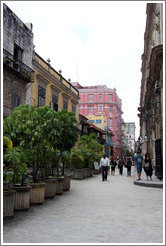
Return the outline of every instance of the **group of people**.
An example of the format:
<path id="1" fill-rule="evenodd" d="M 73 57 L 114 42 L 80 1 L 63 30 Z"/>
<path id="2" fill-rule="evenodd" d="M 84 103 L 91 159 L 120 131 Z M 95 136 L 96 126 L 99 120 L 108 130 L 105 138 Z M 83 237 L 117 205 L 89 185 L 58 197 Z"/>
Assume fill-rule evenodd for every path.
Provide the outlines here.
<path id="1" fill-rule="evenodd" d="M 133 162 L 136 167 L 138 179 L 137 177 L 138 182 L 141 178 L 142 169 L 143 167 L 146 174 L 147 179 L 147 181 L 149 176 L 152 181 L 152 177 L 153 171 L 152 163 L 149 152 L 145 154 L 145 156 L 144 158 L 138 150 L 136 157 L 135 155 L 134 160 L 134 162 L 132 159 L 132 157 L 126 157 L 128 158 L 122 157 L 120 159 L 116 160 L 116 157 L 111 157 L 109 158 L 104 154 L 100 161 L 100 165 L 102 173 L 102 181 L 108 180 L 107 179 L 107 178 L 109 170 L 111 171 L 111 175 L 115 176 L 115 169 L 118 164 L 119 174 L 122 175 L 123 175 L 123 167 L 126 167 L 127 169 L 127 176 L 131 176 L 131 169 Z"/>
<path id="2" fill-rule="evenodd" d="M 111 157 L 109 158 L 104 154 L 100 161 L 100 165 L 102 173 L 102 181 L 103 181 L 107 180 L 107 176 L 110 169 L 111 175 L 115 176 L 115 169 L 118 164 L 119 174 L 122 175 L 123 175 L 123 167 L 126 167 L 127 169 L 127 176 L 131 176 L 131 172 L 132 160 L 131 158 L 127 158 L 121 157 L 120 159 L 116 160 L 116 157 Z"/>
<path id="3" fill-rule="evenodd" d="M 136 156 L 135 157 L 135 161 L 134 163 L 136 167 L 137 173 L 137 181 L 141 180 L 141 176 L 142 170 L 143 167 L 146 174 L 147 181 L 149 180 L 148 178 L 149 176 L 151 181 L 152 180 L 153 170 L 152 161 L 150 157 L 150 154 L 148 153 L 145 154 L 145 157 L 142 156 L 140 151 L 138 151 Z"/>

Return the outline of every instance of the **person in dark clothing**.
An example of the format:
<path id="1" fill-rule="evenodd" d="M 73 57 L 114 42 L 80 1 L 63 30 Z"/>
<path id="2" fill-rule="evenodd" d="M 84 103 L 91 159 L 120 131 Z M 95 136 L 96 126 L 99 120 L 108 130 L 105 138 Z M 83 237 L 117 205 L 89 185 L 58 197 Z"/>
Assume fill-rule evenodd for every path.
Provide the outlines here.
<path id="1" fill-rule="evenodd" d="M 129 159 L 128 157 L 126 166 L 127 170 L 127 177 L 130 176 L 131 176 L 131 171 L 132 161 L 130 157 Z"/>
<path id="2" fill-rule="evenodd" d="M 115 158 L 111 158 L 110 164 L 111 166 L 111 175 L 113 175 L 114 177 L 115 172 L 115 168 L 117 164 L 115 160 L 113 159 Z"/>
<path id="3" fill-rule="evenodd" d="M 118 163 L 119 173 L 121 175 L 123 175 L 123 167 L 125 164 L 124 159 L 123 161 L 123 157 L 121 157 Z"/>
<path id="4" fill-rule="evenodd" d="M 151 154 L 147 153 L 146 152 L 145 157 L 143 160 L 143 167 L 146 174 L 147 180 L 148 182 L 148 175 L 152 181 L 152 176 L 153 172 L 152 167 L 152 162 L 150 156 L 150 155 Z"/>

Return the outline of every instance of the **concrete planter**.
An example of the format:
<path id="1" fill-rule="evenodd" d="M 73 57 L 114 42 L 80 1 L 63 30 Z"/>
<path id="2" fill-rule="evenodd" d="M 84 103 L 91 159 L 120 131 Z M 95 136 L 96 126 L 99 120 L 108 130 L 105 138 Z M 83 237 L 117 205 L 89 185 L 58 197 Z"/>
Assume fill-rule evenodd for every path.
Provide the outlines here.
<path id="1" fill-rule="evenodd" d="M 31 185 L 30 196 L 30 204 L 42 204 L 44 203 L 45 193 L 45 183 L 41 183 L 43 182 L 39 183 L 29 183 L 30 187 Z"/>
<path id="2" fill-rule="evenodd" d="M 64 175 L 63 186 L 63 191 L 69 191 L 71 182 L 71 176 L 67 175 Z"/>
<path id="3" fill-rule="evenodd" d="M 44 180 L 45 184 L 46 184 L 45 187 L 45 198 L 51 198 L 55 197 L 56 193 L 56 180 L 54 179 L 47 179 L 49 180 Z"/>
<path id="4" fill-rule="evenodd" d="M 13 190 L 4 190 L 3 193 L 3 217 L 5 220 L 8 219 L 12 219 L 14 216 L 14 197 L 15 191 Z"/>
<path id="5" fill-rule="evenodd" d="M 14 210 L 22 211 L 27 210 L 29 209 L 30 205 L 30 192 L 31 186 L 27 185 L 21 186 L 22 185 L 18 186 L 13 186 L 12 189 L 15 190 L 14 201 Z"/>
<path id="6" fill-rule="evenodd" d="M 83 180 L 81 179 L 83 179 L 83 175 L 84 171 L 83 168 L 81 169 L 74 169 L 73 172 L 73 179 Z"/>
<path id="7" fill-rule="evenodd" d="M 92 168 L 90 168 L 90 176 L 92 177 L 94 174 L 94 169 Z"/>
<path id="8" fill-rule="evenodd" d="M 91 176 L 91 172 L 90 168 L 87 168 L 87 177 L 90 177 Z"/>
<path id="9" fill-rule="evenodd" d="M 87 168 L 83 168 L 83 178 L 87 178 L 88 176 L 88 172 Z"/>
<path id="10" fill-rule="evenodd" d="M 64 169 L 64 174 L 70 176 L 71 176 L 71 170 L 69 169 Z"/>
<path id="11" fill-rule="evenodd" d="M 57 177 L 55 178 L 56 182 L 56 195 L 62 195 L 63 193 L 63 186 L 64 178 L 62 175 L 61 177 Z"/>

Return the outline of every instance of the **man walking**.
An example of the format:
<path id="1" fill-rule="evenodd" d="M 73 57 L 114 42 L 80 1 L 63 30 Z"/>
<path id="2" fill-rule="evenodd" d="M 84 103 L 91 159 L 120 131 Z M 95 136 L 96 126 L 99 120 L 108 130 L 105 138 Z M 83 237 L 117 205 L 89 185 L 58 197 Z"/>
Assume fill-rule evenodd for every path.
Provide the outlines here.
<path id="1" fill-rule="evenodd" d="M 109 163 L 108 157 L 107 159 L 105 154 L 104 154 L 100 161 L 100 164 L 102 172 L 102 181 L 107 180 L 107 176 Z"/>
<path id="2" fill-rule="evenodd" d="M 136 166 L 138 179 L 137 180 L 137 181 L 141 180 L 142 167 L 143 157 L 142 155 L 141 157 L 141 153 L 139 150 L 137 153 L 137 157 L 136 155 L 134 161 L 135 159 L 134 164 Z"/>

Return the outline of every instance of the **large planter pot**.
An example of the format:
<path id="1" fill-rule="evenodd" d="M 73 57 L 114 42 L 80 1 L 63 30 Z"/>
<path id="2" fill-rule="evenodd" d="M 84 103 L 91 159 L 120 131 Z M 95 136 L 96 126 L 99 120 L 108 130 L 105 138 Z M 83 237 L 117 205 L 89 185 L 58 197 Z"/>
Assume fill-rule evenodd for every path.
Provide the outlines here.
<path id="1" fill-rule="evenodd" d="M 60 176 L 62 177 L 57 177 L 55 178 L 56 182 L 56 195 L 62 195 L 63 193 L 63 188 L 64 176 Z"/>
<path id="2" fill-rule="evenodd" d="M 87 168 L 83 168 L 83 178 L 87 178 L 88 174 Z"/>
<path id="3" fill-rule="evenodd" d="M 30 204 L 42 204 L 44 203 L 45 193 L 45 183 L 41 182 L 42 183 L 29 183 L 30 187 L 31 185 L 30 196 Z"/>
<path id="4" fill-rule="evenodd" d="M 14 197 L 15 191 L 13 190 L 4 190 L 3 193 L 3 217 L 5 220 L 8 219 L 12 219 L 14 216 Z"/>
<path id="5" fill-rule="evenodd" d="M 49 179 L 44 181 L 46 185 L 45 186 L 45 198 L 51 198 L 55 197 L 56 193 L 56 180 L 54 179 Z"/>
<path id="6" fill-rule="evenodd" d="M 74 169 L 73 172 L 73 179 L 82 180 L 83 179 L 83 175 L 84 171 L 83 169 Z"/>
<path id="7" fill-rule="evenodd" d="M 15 190 L 14 201 L 14 210 L 19 210 L 21 211 L 28 210 L 30 205 L 30 192 L 31 186 L 27 185 L 21 186 L 22 185 L 18 186 L 13 186 L 12 189 Z"/>
<path id="8" fill-rule="evenodd" d="M 71 170 L 69 169 L 64 169 L 64 174 L 70 176 L 71 176 Z"/>
<path id="9" fill-rule="evenodd" d="M 94 174 L 94 169 L 92 168 L 90 168 L 90 176 L 93 176 Z"/>
<path id="10" fill-rule="evenodd" d="M 87 177 L 90 177 L 91 176 L 91 172 L 90 168 L 87 168 Z"/>
<path id="11" fill-rule="evenodd" d="M 63 186 L 63 191 L 69 191 L 71 182 L 71 176 L 67 175 L 64 175 Z"/>

